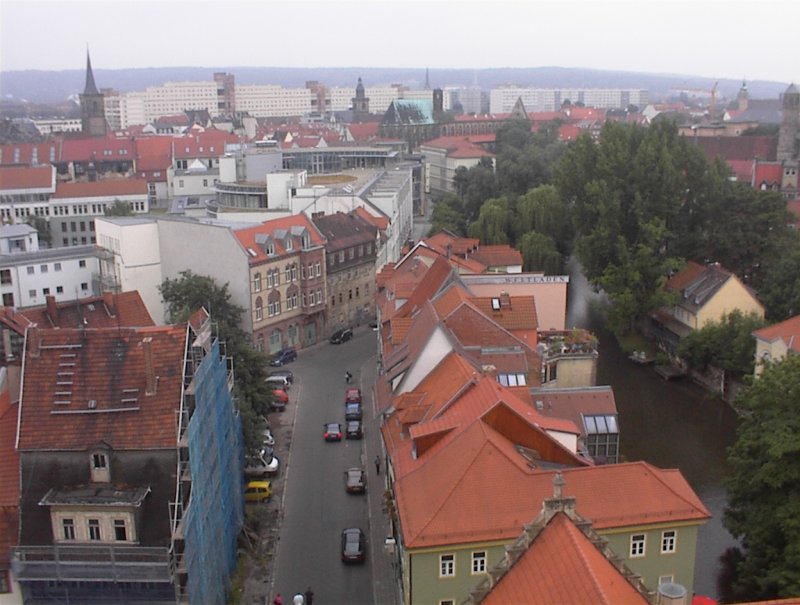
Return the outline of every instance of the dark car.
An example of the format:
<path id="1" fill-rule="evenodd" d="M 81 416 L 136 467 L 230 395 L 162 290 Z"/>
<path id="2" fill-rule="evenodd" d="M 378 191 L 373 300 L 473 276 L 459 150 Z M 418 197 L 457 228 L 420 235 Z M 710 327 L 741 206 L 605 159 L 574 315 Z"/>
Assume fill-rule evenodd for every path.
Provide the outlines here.
<path id="1" fill-rule="evenodd" d="M 360 403 L 345 403 L 345 421 L 357 420 L 361 420 L 363 416 L 362 407 Z"/>
<path id="2" fill-rule="evenodd" d="M 340 344 L 346 342 L 352 338 L 353 333 L 351 328 L 342 328 L 334 332 L 329 339 L 331 344 Z"/>
<path id="3" fill-rule="evenodd" d="M 364 532 L 359 528 L 348 528 L 343 530 L 341 541 L 341 557 L 343 562 L 348 563 L 362 563 L 365 561 L 366 541 Z"/>
<path id="4" fill-rule="evenodd" d="M 324 437 L 325 441 L 341 441 L 342 437 L 342 433 L 340 424 L 335 422 L 336 423 L 328 423 L 324 425 Z"/>
<path id="5" fill-rule="evenodd" d="M 346 426 L 345 435 L 346 439 L 361 439 L 363 436 L 363 431 L 362 422 L 359 420 L 346 421 Z"/>
<path id="6" fill-rule="evenodd" d="M 346 389 L 345 396 L 345 403 L 362 403 L 362 396 L 360 388 L 355 387 L 351 387 Z"/>
<path id="7" fill-rule="evenodd" d="M 345 471 L 345 485 L 347 493 L 365 493 L 366 489 L 366 475 L 362 468 L 353 467 Z"/>
<path id="8" fill-rule="evenodd" d="M 277 367 L 281 366 L 292 361 L 296 360 L 297 356 L 297 351 L 293 348 L 289 347 L 281 350 L 273 356 L 273 357 L 270 361 L 270 366 Z"/>

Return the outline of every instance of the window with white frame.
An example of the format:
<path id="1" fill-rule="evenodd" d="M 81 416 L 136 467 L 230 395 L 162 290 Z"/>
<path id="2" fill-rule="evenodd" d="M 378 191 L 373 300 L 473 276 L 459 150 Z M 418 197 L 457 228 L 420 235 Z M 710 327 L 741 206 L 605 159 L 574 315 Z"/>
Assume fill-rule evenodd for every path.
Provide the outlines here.
<path id="1" fill-rule="evenodd" d="M 320 278 L 321 274 L 321 264 L 318 260 L 314 265 L 315 269 L 315 276 Z"/>
<path id="2" fill-rule="evenodd" d="M 268 270 L 266 273 L 267 279 L 267 287 L 268 289 L 273 287 L 274 285 L 274 275 L 272 270 Z"/>
<path id="3" fill-rule="evenodd" d="M 512 374 L 498 374 L 497 379 L 500 384 L 504 386 L 524 386 L 527 384 L 525 374 L 521 373 L 514 373 Z"/>
<path id="4" fill-rule="evenodd" d="M 73 541 L 76 539 L 75 528 L 75 523 L 73 518 L 64 518 L 61 520 L 62 534 L 62 539 L 68 541 Z"/>
<path id="5" fill-rule="evenodd" d="M 90 541 L 102 541 L 100 523 L 99 519 L 88 519 L 87 523 L 88 527 L 88 536 Z"/>
<path id="6" fill-rule="evenodd" d="M 645 555 L 646 538 L 645 534 L 635 534 L 631 536 L 630 543 L 630 557 L 641 557 Z"/>
<path id="7" fill-rule="evenodd" d="M 262 299 L 258 296 L 255 303 L 255 321 L 259 321 L 263 320 L 263 304 Z"/>
<path id="8" fill-rule="evenodd" d="M 253 287 L 255 292 L 260 292 L 261 290 L 261 274 L 260 272 L 256 272 L 253 279 Z"/>
<path id="9" fill-rule="evenodd" d="M 447 554 L 445 555 L 440 555 L 439 563 L 440 567 L 439 572 L 439 577 L 455 577 L 455 554 Z"/>
<path id="10" fill-rule="evenodd" d="M 287 265 L 284 272 L 285 274 L 285 279 L 288 284 L 291 280 L 291 266 Z"/>
<path id="11" fill-rule="evenodd" d="M 127 541 L 127 537 L 128 533 L 127 528 L 127 524 L 125 519 L 114 519 L 113 521 L 114 539 L 117 541 Z"/>
<path id="12" fill-rule="evenodd" d="M 676 544 L 677 530 L 667 530 L 662 532 L 661 539 L 661 554 L 670 554 L 676 552 Z"/>
<path id="13" fill-rule="evenodd" d="M 110 482 L 110 472 L 108 455 L 104 452 L 93 452 L 91 456 L 91 481 L 97 483 L 106 483 Z"/>
<path id="14" fill-rule="evenodd" d="M 486 572 L 486 551 L 477 551 L 472 553 L 471 572 L 473 574 L 482 574 Z"/>
<path id="15" fill-rule="evenodd" d="M 287 237 L 285 241 L 284 247 L 286 251 L 291 251 L 293 248 L 293 242 L 291 237 Z"/>

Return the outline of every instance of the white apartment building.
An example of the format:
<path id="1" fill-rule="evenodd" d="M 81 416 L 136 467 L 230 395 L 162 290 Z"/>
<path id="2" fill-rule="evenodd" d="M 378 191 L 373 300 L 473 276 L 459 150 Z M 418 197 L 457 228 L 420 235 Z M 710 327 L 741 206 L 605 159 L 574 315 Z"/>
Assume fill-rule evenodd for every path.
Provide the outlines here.
<path id="1" fill-rule="evenodd" d="M 632 104 L 643 108 L 648 102 L 648 91 L 643 89 L 559 89 L 503 87 L 490 90 L 489 109 L 490 114 L 499 114 L 510 113 L 518 99 L 521 98 L 527 112 L 550 111 L 555 111 L 560 109 L 564 101 L 568 100 L 573 104 L 581 102 L 588 107 L 592 107 L 612 109 L 617 108 L 623 109 Z"/>
<path id="2" fill-rule="evenodd" d="M 61 118 L 57 119 L 33 119 L 32 122 L 39 133 L 44 136 L 58 133 L 81 132 L 82 128 L 82 122 L 80 118 L 71 119 L 69 118 Z"/>
<path id="3" fill-rule="evenodd" d="M 40 165 L 36 166 L 6 166 L 0 168 L 0 221 L 4 224 L 23 223 L 31 216 L 46 218 L 50 216 L 50 207 L 49 200 L 56 190 L 56 168 L 52 165 Z"/>
<path id="4" fill-rule="evenodd" d="M 236 85 L 235 90 L 235 102 L 237 111 L 247 112 L 253 117 L 281 117 L 305 115 L 312 111 L 312 101 L 314 97 L 312 91 L 306 88 L 286 88 L 275 85 Z"/>
<path id="5" fill-rule="evenodd" d="M 46 296 L 51 295 L 58 301 L 67 301 L 99 294 L 98 283 L 100 269 L 97 247 L 90 245 L 74 247 L 11 253 L 0 255 L 0 291 L 3 305 L 18 308 L 42 305 L 46 303 Z"/>

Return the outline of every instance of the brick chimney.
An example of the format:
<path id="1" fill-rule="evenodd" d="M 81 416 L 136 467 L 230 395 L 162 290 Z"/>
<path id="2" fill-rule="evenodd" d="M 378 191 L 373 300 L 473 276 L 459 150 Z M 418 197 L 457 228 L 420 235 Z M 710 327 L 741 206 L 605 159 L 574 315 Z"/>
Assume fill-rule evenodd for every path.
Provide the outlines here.
<path id="1" fill-rule="evenodd" d="M 156 393 L 157 381 L 154 367 L 152 347 L 152 337 L 145 337 L 142 341 L 142 346 L 144 358 L 144 365 L 146 384 L 145 395 L 153 395 Z"/>
<path id="2" fill-rule="evenodd" d="M 500 293 L 500 297 L 501 307 L 507 308 L 511 308 L 511 303 L 510 296 L 507 291 L 503 291 Z"/>
<path id="3" fill-rule="evenodd" d="M 114 317 L 116 313 L 115 312 L 115 297 L 113 293 L 107 291 L 102 293 L 103 301 L 106 308 L 109 316 Z"/>
<path id="4" fill-rule="evenodd" d="M 36 326 L 33 326 L 26 329 L 26 348 L 30 357 L 39 357 L 40 353 L 41 338 L 41 334 Z"/>
<path id="5" fill-rule="evenodd" d="M 54 295 L 46 295 L 46 305 L 47 313 L 51 321 L 54 326 L 58 326 L 59 312 Z"/>

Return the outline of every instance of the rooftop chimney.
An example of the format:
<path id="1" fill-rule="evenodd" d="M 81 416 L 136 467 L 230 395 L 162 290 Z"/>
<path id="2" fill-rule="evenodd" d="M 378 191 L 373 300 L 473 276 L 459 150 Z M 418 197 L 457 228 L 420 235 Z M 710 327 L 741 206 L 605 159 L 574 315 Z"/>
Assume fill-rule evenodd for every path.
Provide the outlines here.
<path id="1" fill-rule="evenodd" d="M 35 325 L 26 329 L 26 348 L 31 357 L 39 357 L 41 341 L 41 333 Z"/>
<path id="2" fill-rule="evenodd" d="M 510 308 L 511 306 L 510 295 L 505 291 L 501 291 L 500 296 L 501 306 Z"/>
<path id="3" fill-rule="evenodd" d="M 145 395 L 154 395 L 156 391 L 157 382 L 154 369 L 152 346 L 152 337 L 145 337 L 142 341 L 142 346 L 144 359 L 146 386 Z"/>
<path id="4" fill-rule="evenodd" d="M 55 298 L 53 295 L 46 295 L 46 303 L 47 313 L 51 321 L 54 326 L 58 326 L 59 313 Z"/>
<path id="5" fill-rule="evenodd" d="M 115 315 L 115 298 L 113 293 L 107 291 L 102 293 L 103 301 L 106 308 L 109 316 L 114 317 Z"/>

